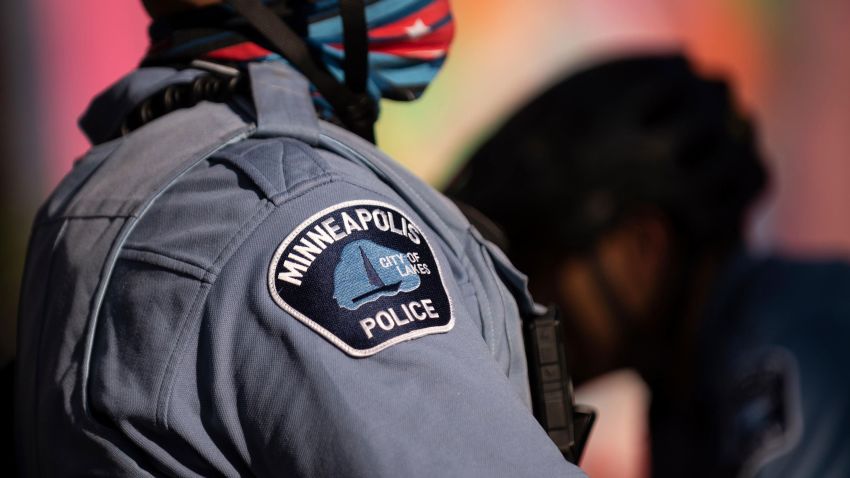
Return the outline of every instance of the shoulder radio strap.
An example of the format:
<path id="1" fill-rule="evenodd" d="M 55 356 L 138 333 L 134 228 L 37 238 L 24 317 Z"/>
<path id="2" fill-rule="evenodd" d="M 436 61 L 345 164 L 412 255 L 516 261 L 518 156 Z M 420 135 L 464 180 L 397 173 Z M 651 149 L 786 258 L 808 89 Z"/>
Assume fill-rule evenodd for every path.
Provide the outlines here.
<path id="1" fill-rule="evenodd" d="M 285 58 L 311 82 L 331 105 L 345 126 L 353 132 L 369 141 L 374 143 L 374 124 L 377 118 L 377 108 L 374 100 L 366 93 L 368 74 L 368 33 L 363 0 L 340 0 L 340 7 L 343 23 L 345 58 L 345 71 L 346 83 L 342 84 L 325 68 L 315 61 L 305 41 L 271 10 L 259 0 L 224 0 L 242 16 Z"/>

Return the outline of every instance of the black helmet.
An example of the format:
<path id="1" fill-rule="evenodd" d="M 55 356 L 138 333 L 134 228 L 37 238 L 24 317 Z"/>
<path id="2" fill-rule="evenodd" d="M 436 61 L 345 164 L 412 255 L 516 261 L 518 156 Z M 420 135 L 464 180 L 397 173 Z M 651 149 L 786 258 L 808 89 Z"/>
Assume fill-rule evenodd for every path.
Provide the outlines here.
<path id="1" fill-rule="evenodd" d="M 694 245 L 734 244 L 740 240 L 742 218 L 748 205 L 761 190 L 766 180 L 750 122 L 736 109 L 726 83 L 699 77 L 683 56 L 638 56 L 607 62 L 572 75 L 544 92 L 513 116 L 475 153 L 447 190 L 448 195 L 481 211 L 503 228 L 513 254 L 523 255 L 534 251 L 571 250 L 589 247 L 600 233 L 636 211 L 651 206 L 665 212 L 680 235 Z"/>

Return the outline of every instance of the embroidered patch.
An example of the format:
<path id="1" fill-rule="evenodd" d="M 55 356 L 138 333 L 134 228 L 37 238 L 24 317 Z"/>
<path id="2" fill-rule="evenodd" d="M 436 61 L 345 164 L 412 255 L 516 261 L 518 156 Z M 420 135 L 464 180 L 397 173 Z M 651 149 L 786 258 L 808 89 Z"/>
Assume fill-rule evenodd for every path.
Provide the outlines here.
<path id="1" fill-rule="evenodd" d="M 272 297 L 280 307 L 347 353 L 357 357 L 366 357 L 397 343 L 431 334 L 450 331 L 454 324 L 452 304 L 441 275 L 440 265 L 421 229 L 403 213 L 391 205 L 378 201 L 361 200 L 342 203 L 323 210 L 300 224 L 278 247 L 271 262 L 268 283 Z"/>
<path id="2" fill-rule="evenodd" d="M 798 367 L 796 357 L 785 348 L 774 346 L 755 350 L 737 362 L 735 378 L 727 384 L 728 403 L 722 403 L 727 408 L 722 415 L 731 418 L 724 435 L 728 437 L 724 442 L 725 447 L 721 449 L 721 457 L 732 463 L 741 465 L 739 476 L 756 476 L 765 465 L 797 446 L 800 440 L 802 431 L 802 411 L 800 407 Z"/>

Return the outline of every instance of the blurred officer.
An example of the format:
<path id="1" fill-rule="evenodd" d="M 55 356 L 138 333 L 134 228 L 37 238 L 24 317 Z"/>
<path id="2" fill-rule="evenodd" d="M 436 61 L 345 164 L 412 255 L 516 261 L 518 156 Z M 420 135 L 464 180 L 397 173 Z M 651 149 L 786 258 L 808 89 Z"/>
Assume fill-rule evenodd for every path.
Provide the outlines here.
<path id="1" fill-rule="evenodd" d="M 499 226 L 483 228 L 506 246 L 514 263 L 528 273 L 535 298 L 559 303 L 572 332 L 567 338 L 573 374 L 578 383 L 620 367 L 636 367 L 650 387 L 653 473 L 657 476 L 748 476 L 779 477 L 850 476 L 850 348 L 850 266 L 836 262 L 799 262 L 773 257 L 756 257 L 743 249 L 742 224 L 747 208 L 764 187 L 765 175 L 750 122 L 735 108 L 725 83 L 699 77 L 684 58 L 673 56 L 646 56 L 607 62 L 571 76 L 531 101 L 488 140 L 450 187 L 450 195 L 483 213 Z"/>
<path id="2" fill-rule="evenodd" d="M 379 96 L 411 100 L 420 94 L 442 64 L 454 30 L 447 1 L 384 0 L 366 2 L 350 0 L 264 4 L 254 1 L 150 1 L 152 46 L 142 66 L 93 101 L 80 123 L 95 146 L 66 177 L 38 214 L 30 246 L 20 317 L 17 398 L 17 448 L 25 475 L 329 476 L 584 476 L 568 463 L 532 415 L 520 317 L 536 311 L 519 273 L 443 198 L 370 144 Z"/>

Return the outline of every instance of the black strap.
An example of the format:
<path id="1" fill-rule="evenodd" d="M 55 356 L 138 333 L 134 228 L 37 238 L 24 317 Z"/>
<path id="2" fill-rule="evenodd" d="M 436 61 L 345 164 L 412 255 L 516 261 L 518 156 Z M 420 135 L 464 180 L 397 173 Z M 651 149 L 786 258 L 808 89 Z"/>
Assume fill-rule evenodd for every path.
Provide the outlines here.
<path id="1" fill-rule="evenodd" d="M 340 83 L 324 68 L 315 61 L 305 41 L 297 34 L 268 7 L 264 5 L 258 0 L 224 0 L 250 23 L 270 44 L 311 82 L 331 105 L 345 126 L 358 135 L 374 143 L 374 123 L 377 118 L 377 109 L 373 99 L 365 93 L 365 84 L 362 91 L 350 90 Z M 357 30 L 361 30 L 360 36 L 365 35 L 365 17 L 361 7 L 360 15 L 363 25 L 359 26 L 356 18 L 348 21 L 348 28 L 345 28 L 345 36 L 356 36 Z M 362 80 L 356 78 L 363 75 L 360 71 L 366 72 L 366 68 L 360 66 L 353 60 L 346 62 L 346 70 L 351 68 L 356 87 Z M 346 44 L 346 58 L 363 56 L 363 46 L 355 43 L 353 52 L 349 52 Z M 362 1 L 348 0 L 341 4 L 358 3 L 362 6 Z M 354 5 L 347 5 L 353 10 Z"/>
<path id="2" fill-rule="evenodd" d="M 347 87 L 353 92 L 357 94 L 366 92 L 368 76 L 368 32 L 364 0 L 340 0 L 340 12 L 343 23 L 343 35 L 345 54 L 345 78 Z"/>

